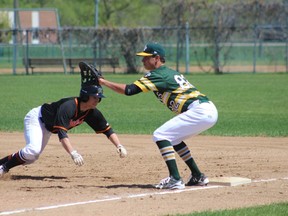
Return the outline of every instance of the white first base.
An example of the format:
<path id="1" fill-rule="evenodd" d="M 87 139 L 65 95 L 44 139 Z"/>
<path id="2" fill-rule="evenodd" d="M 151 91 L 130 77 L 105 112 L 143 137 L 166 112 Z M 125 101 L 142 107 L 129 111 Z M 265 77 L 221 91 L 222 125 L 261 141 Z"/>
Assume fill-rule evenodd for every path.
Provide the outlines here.
<path id="1" fill-rule="evenodd" d="M 251 179 L 247 178 L 237 177 L 215 177 L 213 178 L 209 178 L 209 182 L 210 184 L 214 184 L 226 186 L 235 186 L 244 184 L 248 184 L 252 182 Z"/>

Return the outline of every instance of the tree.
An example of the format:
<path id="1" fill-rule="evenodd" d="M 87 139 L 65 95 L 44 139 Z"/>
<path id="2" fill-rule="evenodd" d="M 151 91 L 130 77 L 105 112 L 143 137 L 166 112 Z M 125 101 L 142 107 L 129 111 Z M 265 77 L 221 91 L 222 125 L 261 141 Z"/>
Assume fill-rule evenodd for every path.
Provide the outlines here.
<path id="1" fill-rule="evenodd" d="M 0 11 L 0 29 L 4 30 L 2 31 L 0 31 L 0 43 L 8 43 L 11 38 L 12 33 L 13 32 L 8 29 L 10 29 L 8 15 L 7 13 L 3 12 L 1 13 Z"/>
<path id="2" fill-rule="evenodd" d="M 225 0 L 214 2 L 216 1 L 192 0 L 188 1 L 182 0 L 178 0 L 165 5 L 162 9 L 162 26 L 176 26 L 183 29 L 186 21 L 190 23 L 191 34 L 190 36 L 196 44 L 202 41 L 208 44 L 206 55 L 208 55 L 212 62 L 211 67 L 216 74 L 221 74 L 223 73 L 222 69 L 227 63 L 230 57 L 230 52 L 232 43 L 230 42 L 232 38 L 238 37 L 242 39 L 254 34 L 254 26 L 265 23 L 276 24 L 286 26 L 287 22 L 287 12 L 283 6 L 282 1 L 261 1 L 257 0 L 245 1 L 237 1 L 239 2 Z M 183 34 L 177 36 L 180 44 L 184 42 L 185 32 L 181 31 L 179 32 Z M 203 68 L 202 61 L 198 56 L 197 50 L 194 55 L 199 66 Z"/>

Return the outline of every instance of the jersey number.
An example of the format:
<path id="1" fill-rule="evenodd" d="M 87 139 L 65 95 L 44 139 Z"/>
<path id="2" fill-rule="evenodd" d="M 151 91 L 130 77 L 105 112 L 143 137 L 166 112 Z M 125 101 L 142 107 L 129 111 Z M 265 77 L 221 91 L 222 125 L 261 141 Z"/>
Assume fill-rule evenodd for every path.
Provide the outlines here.
<path id="1" fill-rule="evenodd" d="M 184 89 L 193 88 L 194 86 L 187 81 L 182 74 L 180 75 L 175 75 L 174 77 L 175 81 L 179 84 L 180 87 Z"/>

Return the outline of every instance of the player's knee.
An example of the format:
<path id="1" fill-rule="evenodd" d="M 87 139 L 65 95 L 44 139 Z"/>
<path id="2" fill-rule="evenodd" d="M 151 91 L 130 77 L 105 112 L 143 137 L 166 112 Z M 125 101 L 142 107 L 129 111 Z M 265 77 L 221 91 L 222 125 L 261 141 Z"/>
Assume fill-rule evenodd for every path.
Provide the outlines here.
<path id="1" fill-rule="evenodd" d="M 163 140 L 164 137 L 163 136 L 159 130 L 155 130 L 153 133 L 153 140 L 156 144 L 157 141 Z"/>
<path id="2" fill-rule="evenodd" d="M 21 154 L 23 158 L 27 164 L 32 163 L 38 159 L 40 155 L 40 150 L 28 148 L 25 148 L 21 150 Z"/>

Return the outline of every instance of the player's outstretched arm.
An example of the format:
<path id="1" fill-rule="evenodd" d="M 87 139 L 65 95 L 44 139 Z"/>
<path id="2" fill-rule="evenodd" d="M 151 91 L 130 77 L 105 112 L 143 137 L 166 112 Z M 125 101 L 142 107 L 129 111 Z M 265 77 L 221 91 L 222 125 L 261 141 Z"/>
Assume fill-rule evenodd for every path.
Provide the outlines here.
<path id="1" fill-rule="evenodd" d="M 84 163 L 83 157 L 75 150 L 73 148 L 70 142 L 69 138 L 66 137 L 66 138 L 61 139 L 60 141 L 63 147 L 70 155 L 75 164 L 79 166 L 82 166 Z"/>
<path id="2" fill-rule="evenodd" d="M 120 94 L 125 94 L 125 92 L 126 84 L 124 84 L 112 82 L 102 78 L 99 78 L 99 84 L 102 85 L 103 85 Z"/>
<path id="3" fill-rule="evenodd" d="M 109 140 L 112 141 L 110 142 L 114 144 L 117 149 L 117 151 L 120 157 L 122 158 L 127 157 L 127 151 L 124 146 L 120 143 L 120 141 L 118 137 L 115 133 L 114 133 L 110 135 Z"/>

